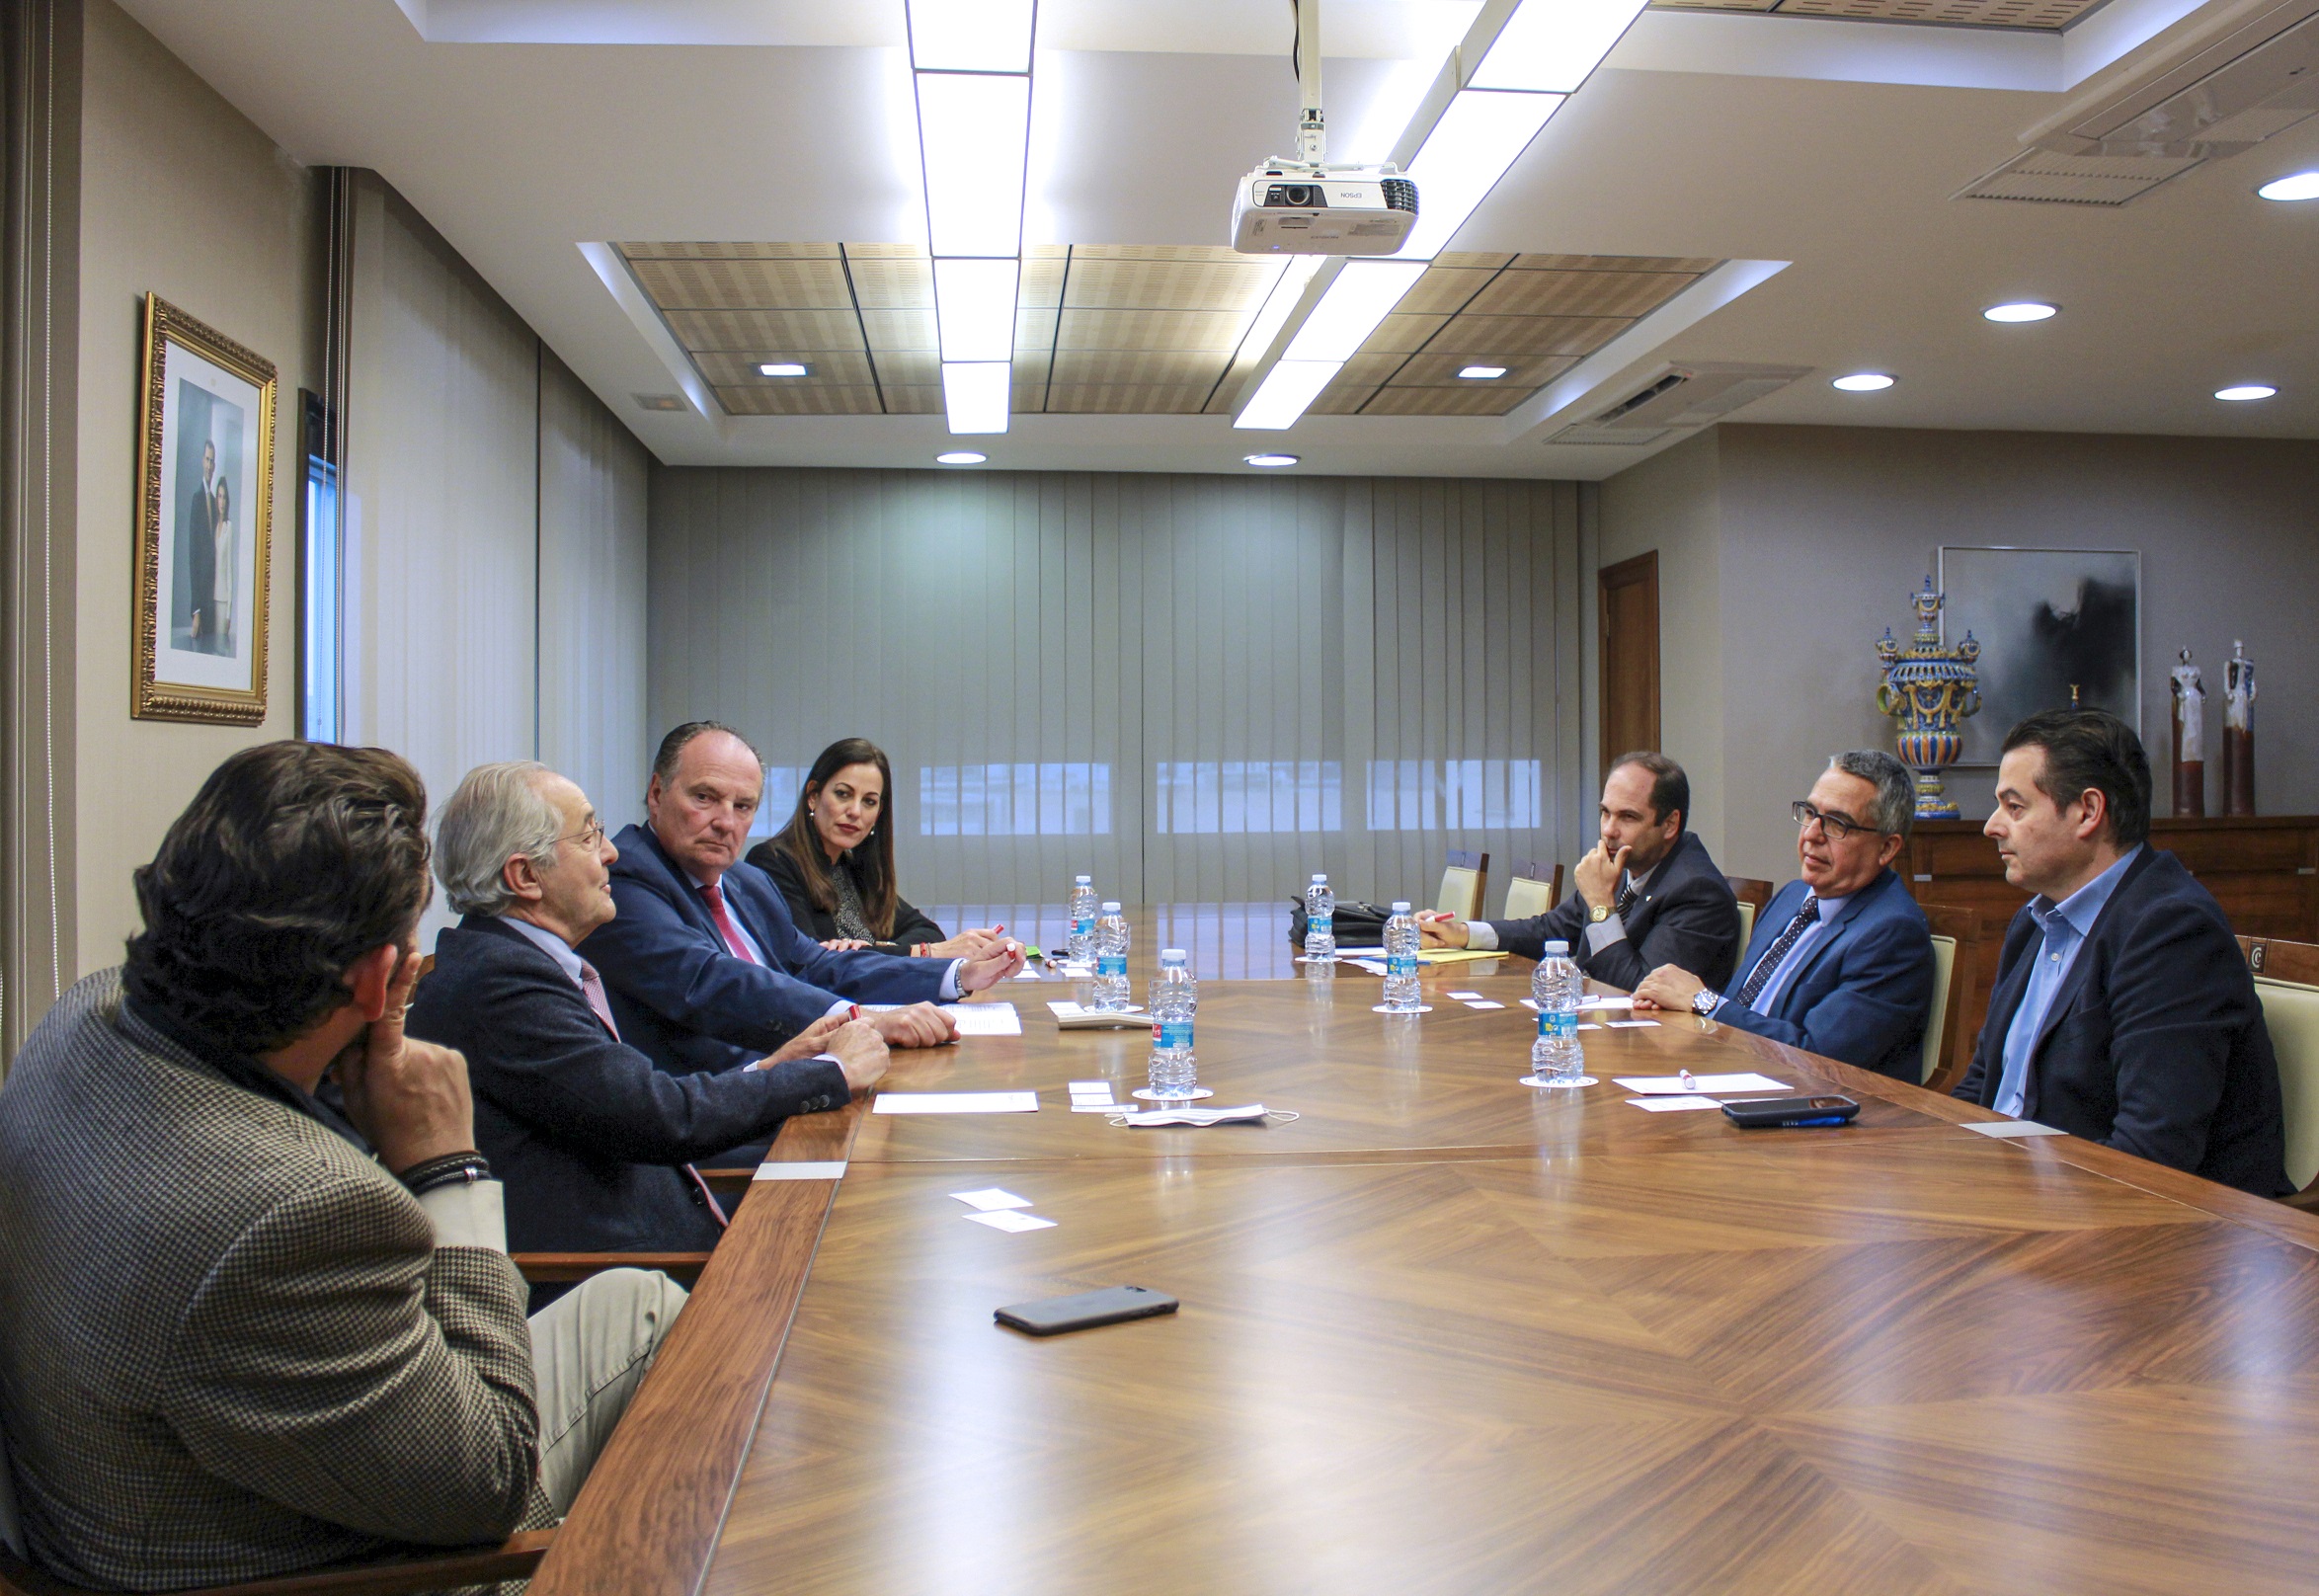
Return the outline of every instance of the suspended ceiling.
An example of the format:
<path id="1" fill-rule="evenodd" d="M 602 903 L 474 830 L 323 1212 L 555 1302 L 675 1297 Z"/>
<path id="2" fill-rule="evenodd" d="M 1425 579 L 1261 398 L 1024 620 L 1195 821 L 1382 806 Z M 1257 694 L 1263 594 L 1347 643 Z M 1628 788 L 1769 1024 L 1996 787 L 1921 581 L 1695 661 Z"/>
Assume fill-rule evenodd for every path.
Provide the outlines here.
<path id="1" fill-rule="evenodd" d="M 2265 205 L 2254 185 L 2319 163 L 2319 121 L 2175 179 L 2122 208 L 1953 200 L 2103 70 L 2199 22 L 2191 0 L 2114 0 L 2064 16 L 2046 1 L 1785 1 L 1777 11 L 1663 6 L 1646 14 L 1454 239 L 1433 309 L 1404 308 L 1292 431 L 1256 434 L 1230 427 L 1237 374 L 1223 346 L 1246 312 L 1247 269 L 1216 250 L 1234 177 L 1288 145 L 1295 106 L 1284 5 L 1227 0 L 1041 0 L 1029 227 L 1036 296 L 1010 433 L 982 442 L 999 466 L 1217 471 L 1258 446 L 1299 452 L 1307 470 L 1602 477 L 1649 451 L 1544 442 L 1671 361 L 1785 365 L 1810 374 L 1738 413 L 1743 422 L 2319 437 L 2319 205 Z M 926 396 L 922 287 L 899 0 L 124 0 L 125 8 L 301 162 L 373 166 L 397 187 L 665 461 L 920 466 L 952 441 Z M 1382 159 L 1478 0 L 1326 0 L 1331 155 Z M 821 387 L 874 398 L 773 399 L 737 359 L 763 352 L 743 319 L 769 309 L 831 318 Z M 1705 269 L 1659 309 L 1522 306 L 1492 329 L 1492 298 L 1601 269 L 1617 279 L 1682 278 Z M 791 274 L 693 271 L 658 240 L 769 240 L 794 250 Z M 2023 296 L 2059 302 L 2063 314 L 2038 327 L 1990 327 L 1979 308 Z M 862 269 L 841 302 L 825 303 L 832 240 L 888 241 L 889 255 L 847 244 L 841 265 Z M 1507 385 L 1477 391 L 1441 369 L 1486 345 Z M 2217 405 L 2213 388 L 2244 379 L 2278 382 L 2280 397 L 2258 407 Z M 798 282 L 795 303 L 711 302 L 758 280 Z M 1884 394 L 1838 394 L 1826 379 L 1866 367 L 1899 375 Z M 1089 292 L 1147 303 L 1073 303 L 1068 282 L 1084 259 Z M 1700 295 L 1743 267 L 1744 291 Z M 641 408 L 688 385 L 675 413 Z M 1620 257 L 1615 269 L 1540 262 Z"/>

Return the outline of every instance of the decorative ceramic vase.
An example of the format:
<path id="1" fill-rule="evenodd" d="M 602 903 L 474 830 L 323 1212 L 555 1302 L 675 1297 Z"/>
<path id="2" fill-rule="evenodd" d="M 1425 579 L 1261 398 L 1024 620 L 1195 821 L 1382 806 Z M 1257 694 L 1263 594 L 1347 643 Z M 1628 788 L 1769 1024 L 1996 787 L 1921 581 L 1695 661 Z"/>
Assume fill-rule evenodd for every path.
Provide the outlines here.
<path id="1" fill-rule="evenodd" d="M 1975 666 L 1981 647 L 1971 633 L 1952 649 L 1942 647 L 1939 618 L 1946 599 L 1927 577 L 1924 588 L 1913 599 L 1919 621 L 1911 646 L 1903 652 L 1888 627 L 1875 646 L 1884 674 L 1876 700 L 1879 711 L 1898 721 L 1897 755 L 1917 772 L 1916 819 L 1957 819 L 1960 811 L 1944 793 L 1940 770 L 1958 759 L 1962 746 L 1959 724 L 1980 708 Z"/>

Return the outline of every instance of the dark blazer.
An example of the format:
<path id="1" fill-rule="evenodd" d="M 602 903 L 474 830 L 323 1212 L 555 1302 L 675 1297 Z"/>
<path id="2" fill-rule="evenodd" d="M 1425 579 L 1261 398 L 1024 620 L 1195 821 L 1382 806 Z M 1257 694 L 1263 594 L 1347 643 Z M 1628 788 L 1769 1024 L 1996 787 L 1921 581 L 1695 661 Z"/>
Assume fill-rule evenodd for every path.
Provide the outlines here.
<path id="1" fill-rule="evenodd" d="M 765 872 L 778 888 L 797 927 L 817 942 L 840 937 L 833 912 L 819 909 L 813 904 L 801 871 L 792 855 L 769 838 L 749 852 L 747 862 Z M 937 943 L 946 939 L 946 933 L 923 913 L 897 895 L 892 935 L 872 943 L 876 951 L 906 956 L 917 943 Z M 838 867 L 852 870 L 853 861 L 850 851 Z M 857 872 L 854 876 L 857 892 L 861 879 Z"/>
<path id="2" fill-rule="evenodd" d="M 1623 919 L 1628 936 L 1597 953 L 1587 947 L 1588 905 L 1576 891 L 1550 913 L 1524 920 L 1490 920 L 1499 947 L 1532 959 L 1542 958 L 1547 940 L 1566 940 L 1581 970 L 1593 979 L 1632 991 L 1653 969 L 1670 963 L 1695 975 L 1712 988 L 1721 990 L 1730 976 L 1739 945 L 1739 919 L 1735 896 L 1695 833 L 1685 831 Z"/>
<path id="3" fill-rule="evenodd" d="M 1935 962 L 1928 923 L 1897 874 L 1889 868 L 1846 901 L 1800 953 L 1769 1015 L 1755 1013 L 1732 998 L 1716 1013 L 1717 1022 L 1915 1084 L 1922 1077 L 1921 1043 L 1934 994 Z M 1734 971 L 1734 993 L 1799 911 L 1810 889 L 1799 879 L 1781 889 L 1758 917 L 1750 943 Z"/>
<path id="4" fill-rule="evenodd" d="M 2294 1190 L 2283 1169 L 2283 1125 L 2278 1067 L 2250 971 L 2219 906 L 2172 854 L 2146 847 L 2123 874 L 2056 994 L 2029 1063 L 2023 1117 L 2261 1196 L 2281 1196 Z M 1957 1097 L 1991 1108 L 2002 1080 L 2004 1044 L 2042 936 L 2026 905 L 2008 927 L 1985 1026 Z"/>
<path id="5" fill-rule="evenodd" d="M 204 638 L 216 635 L 215 601 L 213 592 L 215 577 L 215 542 L 211 521 L 215 510 L 205 490 L 197 487 L 189 497 L 185 519 L 178 529 L 182 553 L 181 566 L 188 589 L 184 604 L 188 620 L 195 608 L 204 612 Z"/>
<path id="6" fill-rule="evenodd" d="M 771 963 L 762 967 L 732 956 L 719 935 L 700 892 L 645 827 L 631 825 L 614 838 L 620 855 L 609 873 L 618 918 L 592 933 L 581 951 L 604 979 L 622 1037 L 665 1071 L 730 1071 L 778 1047 L 841 1000 L 899 1003 L 937 1000 L 948 962 L 892 956 L 868 951 L 832 952 L 798 930 L 778 890 L 757 866 L 738 863 L 721 878 L 727 908 Z"/>
<path id="7" fill-rule="evenodd" d="M 471 915 L 439 936 L 433 969 L 418 988 L 407 1017 L 409 1034 L 461 1050 L 468 1063 L 479 1146 L 504 1185 L 509 1243 L 513 1250 L 579 1251 L 699 1250 L 715 1246 L 720 1230 L 680 1165 L 733 1146 L 770 1139 L 785 1116 L 842 1108 L 851 1096 L 840 1065 L 826 1059 L 793 1062 L 770 1070 L 670 1075 L 608 1033 L 574 982 L 549 954 L 500 918 Z"/>

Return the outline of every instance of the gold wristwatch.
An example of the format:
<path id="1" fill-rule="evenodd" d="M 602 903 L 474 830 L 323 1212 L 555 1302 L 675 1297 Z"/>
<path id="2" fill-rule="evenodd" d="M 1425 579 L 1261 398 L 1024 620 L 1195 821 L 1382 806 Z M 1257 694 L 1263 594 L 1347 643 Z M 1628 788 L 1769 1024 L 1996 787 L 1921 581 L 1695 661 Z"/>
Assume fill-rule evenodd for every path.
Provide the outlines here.
<path id="1" fill-rule="evenodd" d="M 1593 906 L 1589 912 L 1589 922 L 1598 924 L 1608 919 L 1613 912 L 1611 906 Z"/>

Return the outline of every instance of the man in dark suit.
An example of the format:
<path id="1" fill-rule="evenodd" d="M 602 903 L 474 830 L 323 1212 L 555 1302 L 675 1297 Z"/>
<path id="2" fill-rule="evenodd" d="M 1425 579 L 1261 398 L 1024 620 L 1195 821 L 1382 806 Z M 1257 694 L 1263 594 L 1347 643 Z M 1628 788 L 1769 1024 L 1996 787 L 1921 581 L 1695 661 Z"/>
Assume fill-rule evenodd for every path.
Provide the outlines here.
<path id="1" fill-rule="evenodd" d="M 729 1070 L 781 1046 L 822 1018 L 866 1002 L 902 1006 L 865 1015 L 892 1046 L 932 1046 L 956 1040 L 955 1026 L 933 1003 L 951 1000 L 1014 976 L 1024 963 L 1019 945 L 1009 941 L 972 959 L 922 960 L 859 950 L 832 951 L 798 930 L 775 884 L 741 857 L 762 788 L 762 762 L 741 734 L 714 722 L 691 722 L 672 730 L 661 744 L 647 792 L 648 827 L 630 826 L 619 835 L 610 885 L 618 917 L 594 934 L 589 953 L 609 989 L 616 1022 L 627 1041 L 670 1071 Z"/>
<path id="2" fill-rule="evenodd" d="M 1655 969 L 1636 991 L 1639 1007 L 1686 1008 L 1754 1034 L 1911 1082 L 1921 1078 L 1921 1041 L 1934 994 L 1934 956 L 1927 921 L 1891 865 L 1905 843 L 1914 813 L 1914 775 L 1894 758 L 1877 750 L 1836 755 L 1805 800 L 1798 801 L 1799 878 L 1773 896 L 1737 968 L 1744 973 L 1737 991 L 1725 996 L 1674 964 Z"/>
<path id="3" fill-rule="evenodd" d="M 581 788 L 540 763 L 520 761 L 471 770 L 441 814 L 436 864 L 449 903 L 466 918 L 438 940 L 435 967 L 420 988 L 408 1019 L 411 1034 L 458 1048 L 468 1061 L 480 1147 L 505 1184 L 508 1233 L 515 1250 L 683 1251 L 713 1247 L 726 1218 L 690 1161 L 738 1145 L 769 1139 L 787 1115 L 836 1109 L 884 1074 L 888 1048 L 868 1023 L 820 1020 L 778 1053 L 729 1071 L 671 1076 L 621 1040 L 596 970 L 576 949 L 616 915 L 607 873 L 617 855 Z"/>
<path id="4" fill-rule="evenodd" d="M 1983 829 L 1997 843 L 2009 883 L 2036 894 L 2007 930 L 1985 1027 L 1957 1096 L 2263 1196 L 2286 1195 L 2281 1095 L 2276 1060 L 2250 971 L 2217 903 L 2172 855 L 2148 846 L 2151 775 L 2140 738 L 2108 712 L 2073 708 L 2034 714 L 2008 733 L 1997 778 L 1997 808 Z"/>
<path id="5" fill-rule="evenodd" d="M 207 439 L 201 447 L 201 482 L 190 497 L 177 531 L 180 579 L 185 586 L 172 607 L 185 614 L 191 640 L 199 644 L 214 635 L 215 549 L 213 488 L 216 454 L 215 441 Z"/>
<path id="6" fill-rule="evenodd" d="M 1444 914 L 1419 918 L 1425 946 L 1501 948 L 1536 960 L 1549 940 L 1565 941 L 1583 973 L 1596 980 L 1633 991 L 1652 969 L 1672 963 L 1719 989 L 1731 974 L 1740 939 L 1736 898 L 1698 838 L 1687 830 L 1689 786 L 1681 766 L 1661 753 L 1639 752 L 1620 756 L 1606 775 L 1599 809 L 1601 840 L 1576 865 L 1572 895 L 1549 914 L 1522 920 L 1462 921 Z"/>

